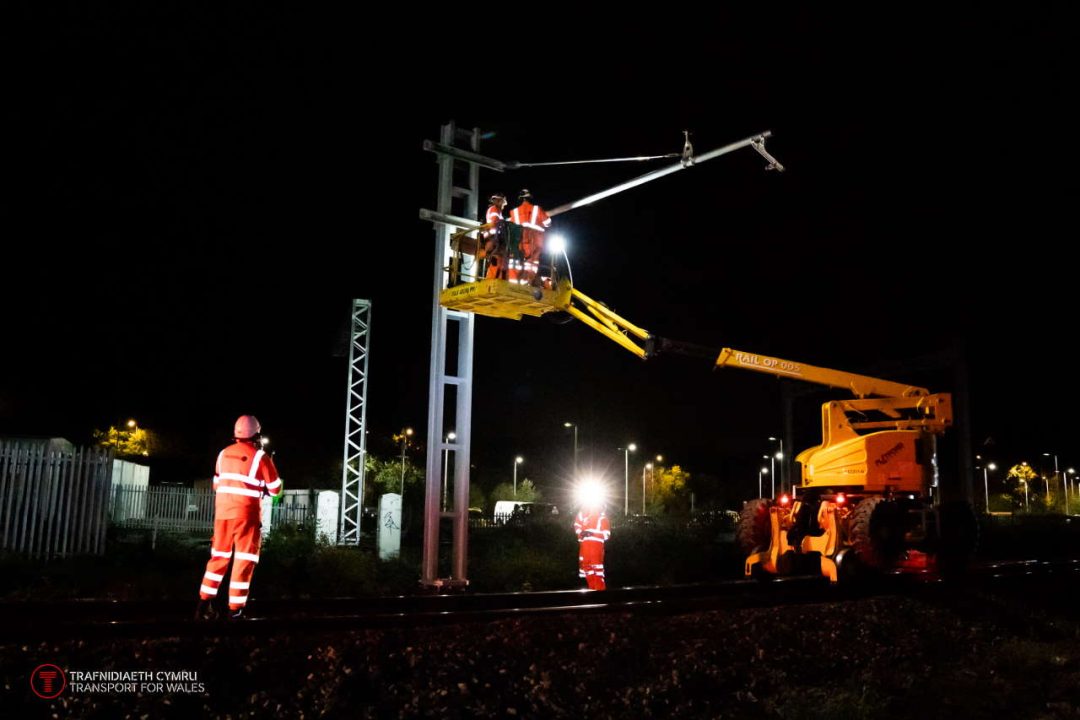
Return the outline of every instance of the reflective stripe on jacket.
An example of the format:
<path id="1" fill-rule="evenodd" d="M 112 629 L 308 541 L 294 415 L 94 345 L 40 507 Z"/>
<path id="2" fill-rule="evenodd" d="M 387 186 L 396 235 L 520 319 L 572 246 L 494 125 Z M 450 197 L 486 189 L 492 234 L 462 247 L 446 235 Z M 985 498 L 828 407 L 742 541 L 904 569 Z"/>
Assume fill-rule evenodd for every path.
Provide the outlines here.
<path id="1" fill-rule="evenodd" d="M 551 225 L 551 220 L 547 213 L 540 207 L 526 201 L 512 211 L 511 216 L 511 222 L 542 233 Z"/>
<path id="2" fill-rule="evenodd" d="M 604 543 L 610 536 L 610 523 L 604 511 L 584 511 L 579 512 L 574 524 L 575 532 L 580 542 L 590 541 Z"/>
<path id="3" fill-rule="evenodd" d="M 213 484 L 216 496 L 215 507 L 215 519 L 220 520 L 250 517 L 257 517 L 260 513 L 260 499 L 265 494 L 274 497 L 281 493 L 282 483 L 271 457 L 250 442 L 239 441 L 219 452 Z"/>

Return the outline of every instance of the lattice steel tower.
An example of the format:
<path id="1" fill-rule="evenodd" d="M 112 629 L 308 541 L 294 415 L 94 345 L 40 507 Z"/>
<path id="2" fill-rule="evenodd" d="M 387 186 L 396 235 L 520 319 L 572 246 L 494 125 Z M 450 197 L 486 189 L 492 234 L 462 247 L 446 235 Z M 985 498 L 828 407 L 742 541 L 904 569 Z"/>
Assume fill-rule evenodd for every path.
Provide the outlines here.
<path id="1" fill-rule="evenodd" d="M 364 464 L 366 457 L 366 423 L 368 360 L 370 343 L 371 302 L 367 300 L 353 299 L 349 358 L 348 383 L 343 462 L 340 524 L 338 538 L 339 544 L 359 545 L 363 507 L 364 483 Z"/>

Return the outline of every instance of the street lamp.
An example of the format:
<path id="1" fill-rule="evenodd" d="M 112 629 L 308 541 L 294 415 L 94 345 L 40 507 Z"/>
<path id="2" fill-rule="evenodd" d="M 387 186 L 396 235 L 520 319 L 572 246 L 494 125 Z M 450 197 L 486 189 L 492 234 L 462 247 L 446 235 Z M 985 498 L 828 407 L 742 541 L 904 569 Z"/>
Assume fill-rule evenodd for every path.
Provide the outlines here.
<path id="1" fill-rule="evenodd" d="M 775 487 L 776 483 L 775 474 L 775 455 L 763 455 L 762 458 L 770 461 L 770 466 L 764 474 L 770 475 L 771 483 L 771 492 L 770 497 L 776 497 Z"/>
<path id="2" fill-rule="evenodd" d="M 635 451 L 637 449 L 635 443 L 629 443 L 626 448 L 616 448 L 624 451 L 624 516 L 628 514 L 628 458 L 629 452 Z"/>
<path id="3" fill-rule="evenodd" d="M 1054 461 L 1054 474 L 1056 480 L 1059 476 L 1058 457 L 1055 453 L 1043 453 L 1043 456 L 1049 457 L 1053 457 Z M 1047 481 L 1047 500 L 1049 500 L 1049 487 Z M 1067 508 L 1067 501 L 1066 506 Z"/>
<path id="4" fill-rule="evenodd" d="M 652 471 L 653 467 L 653 463 L 649 462 L 643 465 L 642 478 L 642 515 L 645 515 L 646 511 L 646 470 Z"/>
<path id="5" fill-rule="evenodd" d="M 986 515 L 990 513 L 989 505 L 988 482 L 988 470 L 997 470 L 997 465 L 991 462 L 983 466 L 984 474 L 984 488 L 986 507 L 985 506 Z"/>
<path id="6" fill-rule="evenodd" d="M 447 445 L 444 449 L 443 477 L 442 490 L 442 510 L 446 512 L 447 506 L 448 480 L 448 458 L 449 448 Z M 453 430 L 447 434 L 445 442 L 448 443 L 456 439 L 456 434 Z"/>
<path id="7" fill-rule="evenodd" d="M 405 473 L 406 451 L 408 439 L 413 433 L 413 429 L 406 427 L 402 432 L 400 436 L 402 445 L 401 450 L 401 495 L 403 499 Z"/>
<path id="8" fill-rule="evenodd" d="M 564 423 L 564 427 L 573 428 L 573 471 L 575 480 L 576 482 L 578 471 L 578 428 L 577 424 L 568 421 Z"/>
<path id="9" fill-rule="evenodd" d="M 1065 514 L 1069 515 L 1069 496 L 1076 498 L 1076 488 L 1072 486 L 1072 478 L 1068 475 L 1075 475 L 1078 473 L 1070 466 L 1065 473 Z"/>
<path id="10" fill-rule="evenodd" d="M 769 468 L 764 466 L 759 469 L 759 499 L 763 497 L 763 489 L 762 476 L 769 474 Z"/>
<path id="11" fill-rule="evenodd" d="M 517 472 L 517 466 L 524 461 L 523 457 L 517 456 L 515 459 L 513 469 L 513 494 L 516 499 Z"/>
<path id="12" fill-rule="evenodd" d="M 778 452 L 774 455 L 774 459 L 781 460 L 781 472 L 780 476 L 781 482 L 781 489 L 783 492 L 784 486 L 784 481 L 783 450 L 783 439 L 779 437 L 770 436 L 768 441 L 779 442 Z M 775 476 L 775 466 L 773 464 L 772 471 Z M 774 481 L 774 487 L 775 485 L 775 479 Z"/>
<path id="13" fill-rule="evenodd" d="M 647 462 L 642 468 L 642 515 L 646 515 L 645 508 L 645 471 L 652 471 L 652 462 Z M 664 460 L 664 456 L 657 456 L 657 466 L 659 467 Z"/>

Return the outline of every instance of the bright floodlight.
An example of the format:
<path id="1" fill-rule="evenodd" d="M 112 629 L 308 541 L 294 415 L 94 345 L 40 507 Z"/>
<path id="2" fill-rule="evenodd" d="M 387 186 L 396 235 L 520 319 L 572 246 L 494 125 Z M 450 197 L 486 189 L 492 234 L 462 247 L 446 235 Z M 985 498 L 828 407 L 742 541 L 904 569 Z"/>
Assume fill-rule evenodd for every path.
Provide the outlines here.
<path id="1" fill-rule="evenodd" d="M 628 445 L 628 449 L 631 453 L 632 452 L 636 451 L 637 448 L 635 443 L 631 443 Z"/>
<path id="2" fill-rule="evenodd" d="M 566 242 L 564 237 L 559 234 L 555 234 L 547 238 L 547 243 L 546 243 L 550 253 L 555 254 L 563 254 L 566 250 Z"/>
<path id="3" fill-rule="evenodd" d="M 606 487 L 598 480 L 594 478 L 589 478 L 579 482 L 575 489 L 574 493 L 575 499 L 578 505 L 584 507 L 595 507 L 603 505 L 606 498 L 607 492 Z"/>

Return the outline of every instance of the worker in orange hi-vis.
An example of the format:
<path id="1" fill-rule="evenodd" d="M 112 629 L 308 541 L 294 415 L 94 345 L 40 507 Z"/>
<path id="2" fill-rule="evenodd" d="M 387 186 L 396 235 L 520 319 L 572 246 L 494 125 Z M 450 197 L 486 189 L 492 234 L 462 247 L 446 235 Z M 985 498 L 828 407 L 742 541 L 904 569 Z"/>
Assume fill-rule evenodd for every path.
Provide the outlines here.
<path id="1" fill-rule="evenodd" d="M 243 415 L 234 424 L 234 443 L 219 453 L 213 483 L 215 494 L 215 516 L 210 558 L 199 588 L 200 600 L 195 619 L 211 619 L 216 615 L 212 603 L 220 588 L 231 558 L 233 565 L 228 590 L 228 603 L 231 619 L 240 619 L 247 601 L 255 566 L 258 562 L 261 539 L 261 499 L 265 494 L 275 498 L 282 493 L 283 485 L 272 459 L 262 448 L 260 423 L 253 415 Z"/>
<path id="2" fill-rule="evenodd" d="M 579 576 L 585 578 L 588 588 L 592 590 L 606 590 L 604 566 L 604 546 L 610 535 L 610 524 L 600 500 L 591 500 L 584 503 L 573 525 L 579 544 Z"/>
<path id="3" fill-rule="evenodd" d="M 511 222 L 523 227 L 521 246 L 523 261 L 524 282 L 533 283 L 536 279 L 539 268 L 541 254 L 544 244 L 544 234 L 551 223 L 551 219 L 541 206 L 533 204 L 533 197 L 529 189 L 522 189 L 519 194 L 520 205 L 511 212 Z"/>
<path id="4" fill-rule="evenodd" d="M 492 227 L 482 232 L 485 240 L 485 255 L 488 260 L 485 278 L 490 279 L 506 279 L 508 258 L 505 221 L 502 214 L 507 202 L 505 195 L 498 193 L 491 195 L 490 200 L 491 204 L 486 212 L 485 224 Z"/>

